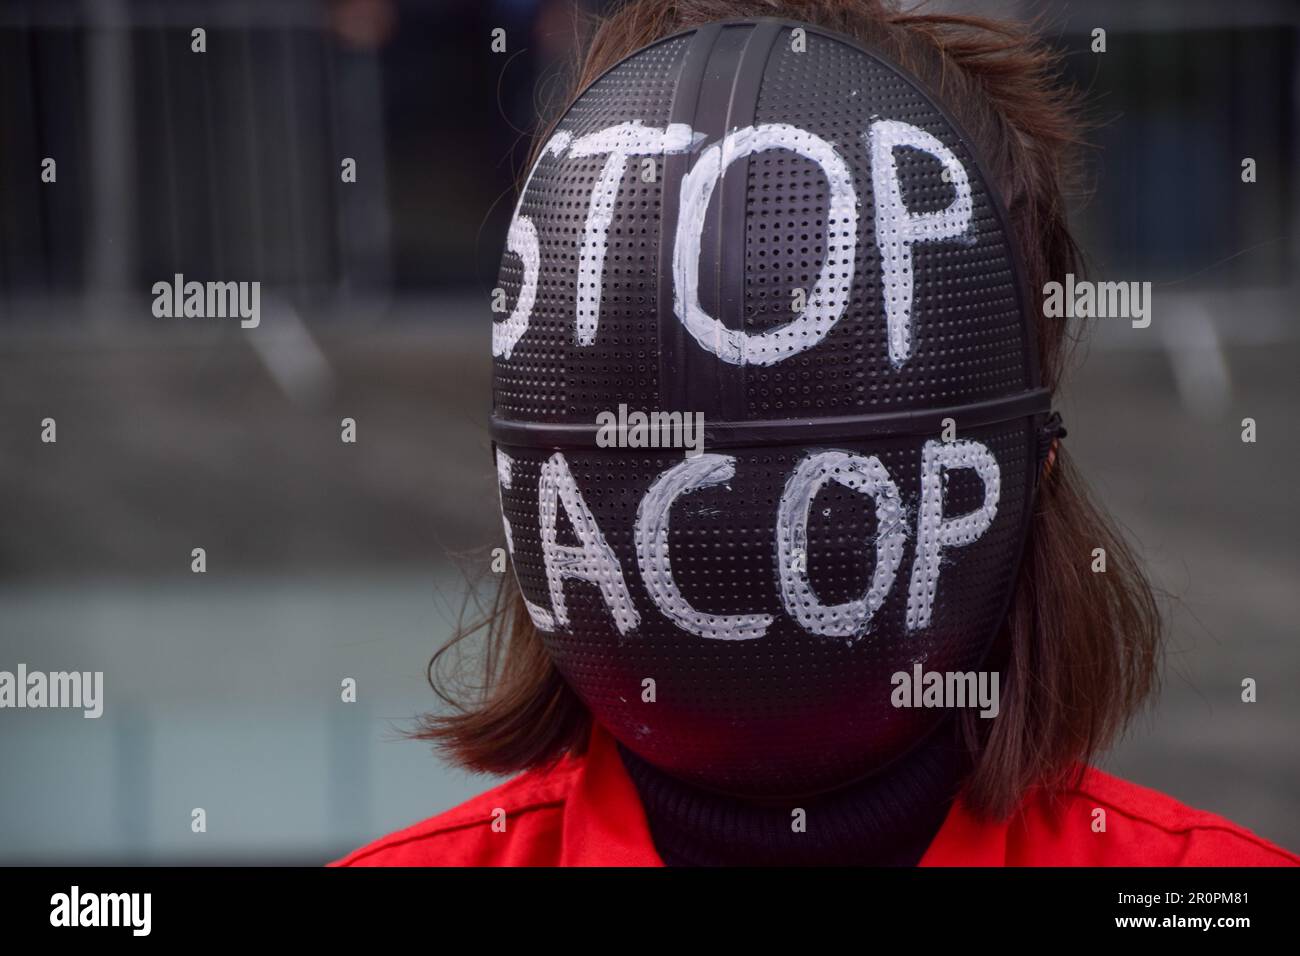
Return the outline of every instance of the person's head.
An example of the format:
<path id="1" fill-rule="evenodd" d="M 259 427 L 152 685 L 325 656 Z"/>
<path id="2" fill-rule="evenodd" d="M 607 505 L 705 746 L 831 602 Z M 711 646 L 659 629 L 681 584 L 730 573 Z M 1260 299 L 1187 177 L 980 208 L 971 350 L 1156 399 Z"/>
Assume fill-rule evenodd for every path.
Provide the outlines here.
<path id="1" fill-rule="evenodd" d="M 1018 28 L 971 18 L 900 13 L 873 0 L 635 0 L 599 24 L 585 50 L 568 107 L 539 140 L 503 257 L 502 280 L 515 309 L 494 327 L 494 440 L 512 564 L 486 620 L 457 636 L 484 632 L 484 683 L 467 699 L 440 686 L 437 656 L 430 677 L 456 710 L 426 717 L 422 731 L 466 767 L 510 773 L 583 748 L 594 712 L 633 751 L 689 781 L 743 795 L 814 793 L 884 768 L 934 728 L 936 713 L 896 709 L 895 673 L 996 671 L 1001 678 L 996 718 L 965 708 L 957 717 L 973 763 L 965 798 L 978 811 L 1004 816 L 1031 785 L 1053 785 L 1112 740 L 1155 686 L 1159 623 L 1149 585 L 1118 533 L 1087 497 L 1067 452 L 1042 431 L 1072 337 L 1061 320 L 1043 318 L 1034 291 L 1081 268 L 1064 216 L 1077 114 L 1046 50 Z M 704 411 L 704 454 L 684 457 L 635 436 L 638 412 L 686 412 Z M 1095 549 L 1105 549 L 1105 572 L 1092 572 Z"/>

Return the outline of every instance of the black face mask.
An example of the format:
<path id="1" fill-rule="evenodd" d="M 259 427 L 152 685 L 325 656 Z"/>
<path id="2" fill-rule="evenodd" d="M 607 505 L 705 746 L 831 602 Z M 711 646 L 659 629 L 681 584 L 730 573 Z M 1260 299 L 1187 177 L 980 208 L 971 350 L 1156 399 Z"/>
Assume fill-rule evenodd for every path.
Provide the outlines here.
<path id="1" fill-rule="evenodd" d="M 1048 396 L 1038 380 L 1031 313 L 1013 236 L 969 141 L 913 77 L 849 39 L 807 25 L 761 20 L 715 24 L 661 40 L 622 61 L 591 84 L 562 118 L 531 171 L 512 223 L 499 281 L 506 307 L 493 326 L 495 442 L 503 512 L 517 580 L 555 664 L 599 721 L 639 757 L 687 781 L 730 794 L 775 796 L 821 792 L 870 774 L 906 752 L 943 717 L 943 709 L 899 705 L 898 674 L 978 670 L 1007 611 L 1031 510 Z"/>

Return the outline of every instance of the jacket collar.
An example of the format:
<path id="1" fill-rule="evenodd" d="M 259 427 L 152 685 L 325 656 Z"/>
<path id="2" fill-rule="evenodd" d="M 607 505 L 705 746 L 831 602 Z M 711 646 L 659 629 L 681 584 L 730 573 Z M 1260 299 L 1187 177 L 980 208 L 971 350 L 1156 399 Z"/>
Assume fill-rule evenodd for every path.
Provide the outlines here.
<path id="1" fill-rule="evenodd" d="M 565 804 L 560 866 L 664 866 L 655 849 L 641 801 L 617 751 L 614 737 L 595 720 L 582 767 Z"/>

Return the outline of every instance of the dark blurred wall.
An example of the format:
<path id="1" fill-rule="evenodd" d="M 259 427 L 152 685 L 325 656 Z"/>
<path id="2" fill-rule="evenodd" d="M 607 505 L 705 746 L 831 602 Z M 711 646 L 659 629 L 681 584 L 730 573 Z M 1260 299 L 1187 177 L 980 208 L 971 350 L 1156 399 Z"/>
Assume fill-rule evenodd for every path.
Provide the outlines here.
<path id="1" fill-rule="evenodd" d="M 567 1 L 269 0 L 258 2 L 4 0 L 0 16 L 0 300 L 120 284 L 136 289 L 174 271 L 255 276 L 310 305 L 335 295 L 492 288 L 501 244 L 534 129 L 563 99 L 572 45 L 599 3 L 576 14 Z M 1084 11 L 1070 5 L 1048 20 L 1075 83 L 1089 93 L 1092 194 L 1079 200 L 1076 220 L 1097 269 L 1181 279 L 1213 267 L 1215 282 L 1278 283 L 1289 277 L 1297 251 L 1288 229 L 1297 208 L 1296 17 L 1259 16 L 1282 6 L 1222 4 L 1215 19 L 1185 30 L 1179 4 L 1152 5 L 1140 20 L 1112 3 Z M 1227 192 L 1219 184 L 1236 176 L 1244 153 L 1258 161 L 1259 182 Z M 41 188 L 34 174 L 45 155 L 59 158 L 59 188 Z M 1110 26 L 1109 50 L 1102 56 L 1088 51 L 1089 22 Z M 358 162 L 358 183 L 339 189 L 338 162 L 347 155 Z M 208 54 L 189 52 L 189 31 L 197 24 L 208 29 Z M 507 52 L 490 52 L 491 30 L 506 30 Z M 1252 243 L 1258 254 L 1229 259 Z"/>

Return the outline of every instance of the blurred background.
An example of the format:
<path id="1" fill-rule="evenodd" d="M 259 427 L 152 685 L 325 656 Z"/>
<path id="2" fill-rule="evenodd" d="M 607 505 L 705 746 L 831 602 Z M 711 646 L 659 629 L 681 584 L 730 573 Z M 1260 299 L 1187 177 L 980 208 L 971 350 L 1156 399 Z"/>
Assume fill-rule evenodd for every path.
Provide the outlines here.
<path id="1" fill-rule="evenodd" d="M 104 670 L 108 703 L 99 721 L 72 711 L 0 711 L 0 863 L 318 863 L 456 803 L 491 783 L 450 770 L 399 731 L 435 703 L 424 672 L 500 533 L 486 422 L 490 402 L 489 297 L 531 129 L 565 91 L 565 64 L 598 0 L 228 0 L 0 0 L 0 669 Z M 925 4 L 926 8 L 1021 18 L 1038 14 L 1097 118 L 1091 198 L 1073 213 L 1095 277 L 1154 282 L 1154 323 L 1099 322 L 1061 399 L 1072 449 L 1104 502 L 1128 528 L 1167 596 L 1171 639 L 1162 698 L 1104 766 L 1300 850 L 1300 587 L 1295 494 L 1298 338 L 1300 6 L 1287 0 Z M 262 281 L 262 321 L 154 319 L 150 287 L 173 276 Z M 357 420 L 357 444 L 339 441 L 340 418 Z M 1239 701 L 1244 676 L 1259 681 L 1258 703 Z M 207 549 L 207 574 L 190 573 L 192 548 Z M 42 158 L 57 158 L 57 183 L 40 182 Z M 343 678 L 357 680 L 358 703 L 339 701 Z M 1258 443 L 1239 440 L 1245 416 L 1258 421 Z M 207 833 L 191 833 L 192 808 L 206 809 Z M 356 159 L 357 182 L 339 182 L 343 158 Z M 45 417 L 57 420 L 57 444 L 39 440 Z M 1257 182 L 1241 182 L 1242 158 L 1257 160 Z M 1107 30 L 1106 53 L 1090 52 L 1095 27 Z M 194 28 L 206 30 L 206 54 L 190 52 Z M 506 53 L 489 49 L 496 27 L 506 30 Z"/>

